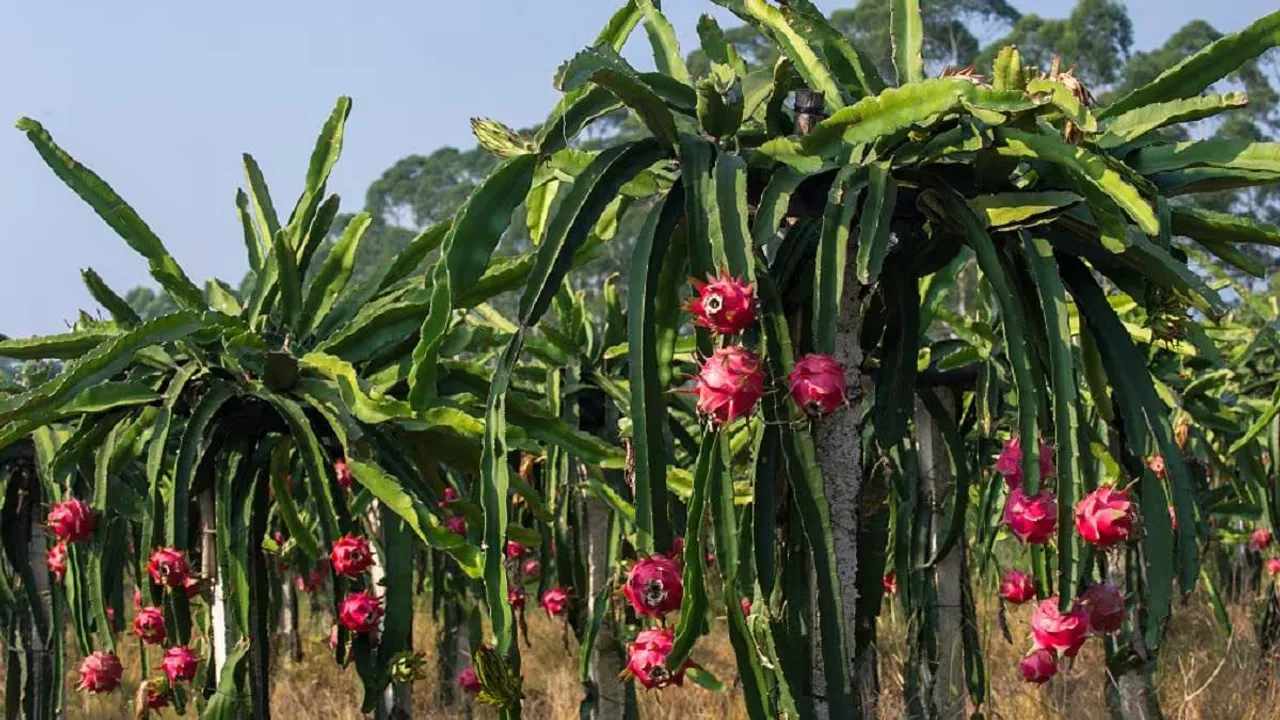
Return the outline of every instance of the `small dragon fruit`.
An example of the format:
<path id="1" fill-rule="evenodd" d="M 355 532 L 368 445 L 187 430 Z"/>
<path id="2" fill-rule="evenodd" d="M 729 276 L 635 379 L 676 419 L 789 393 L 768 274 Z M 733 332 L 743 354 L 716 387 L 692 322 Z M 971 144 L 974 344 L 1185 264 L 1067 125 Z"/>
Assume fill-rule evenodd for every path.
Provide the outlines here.
<path id="1" fill-rule="evenodd" d="M 797 362 L 788 377 L 790 398 L 809 415 L 824 416 L 834 411 L 844 402 L 847 390 L 844 366 L 831 355 L 821 354 L 809 354 Z"/>
<path id="2" fill-rule="evenodd" d="M 162 668 L 170 683 L 174 684 L 181 681 L 191 681 L 195 675 L 199 658 L 188 646 L 174 646 L 165 651 L 161 664 Z"/>
<path id="3" fill-rule="evenodd" d="M 336 573 L 344 577 L 353 578 L 358 577 L 373 565 L 373 558 L 368 541 L 364 538 L 349 534 L 334 543 L 330 555 L 330 560 Z"/>
<path id="4" fill-rule="evenodd" d="M 67 571 L 67 548 L 65 542 L 59 542 L 46 552 L 46 564 L 50 572 L 53 576 L 56 582 L 62 582 Z"/>
<path id="5" fill-rule="evenodd" d="M 724 270 L 718 276 L 709 278 L 706 283 L 695 280 L 691 281 L 697 295 L 688 301 L 685 309 L 693 313 L 695 324 L 721 335 L 737 335 L 756 321 L 756 300 L 751 286 L 740 279 L 731 276 Z"/>
<path id="6" fill-rule="evenodd" d="M 683 597 L 683 588 L 681 572 L 673 561 L 660 555 L 653 555 L 637 561 L 631 566 L 623 590 L 625 595 L 638 615 L 659 618 L 679 608 Z"/>
<path id="7" fill-rule="evenodd" d="M 1076 504 L 1074 515 L 1076 528 L 1081 537 L 1088 543 L 1102 547 L 1108 547 L 1125 541 L 1132 535 L 1136 509 L 1124 490 L 1118 491 L 1110 487 L 1103 486 L 1089 493 Z"/>
<path id="8" fill-rule="evenodd" d="M 683 685 L 685 670 L 693 664 L 688 661 L 677 671 L 671 672 L 666 666 L 666 660 L 673 647 L 673 630 L 665 628 L 657 628 L 639 631 L 635 641 L 628 647 L 628 663 L 624 673 L 632 675 L 647 689 L 661 689 L 671 685 Z"/>
<path id="9" fill-rule="evenodd" d="M 79 542 L 87 539 L 92 535 L 95 525 L 95 518 L 92 508 L 86 503 L 76 498 L 70 498 L 52 505 L 46 520 L 46 525 L 49 530 L 58 540 L 66 542 Z"/>
<path id="10" fill-rule="evenodd" d="M 83 660 L 78 669 L 79 675 L 78 689 L 94 694 L 107 693 L 114 691 L 120 684 L 122 678 L 123 670 L 120 660 L 114 653 L 99 651 L 94 651 Z"/>
<path id="11" fill-rule="evenodd" d="M 1095 632 L 1110 633 L 1118 631 L 1127 616 L 1124 597 L 1117 586 L 1107 583 L 1090 585 L 1079 598 L 1080 605 L 1088 612 L 1090 629 Z"/>
<path id="12" fill-rule="evenodd" d="M 1029 544 L 1043 544 L 1053 537 L 1057 527 L 1057 505 L 1053 495 L 1045 488 L 1036 495 L 1029 498 L 1019 486 L 1012 489 L 1004 515 L 1004 521 L 1014 535 L 1023 542 Z"/>
<path id="13" fill-rule="evenodd" d="M 162 609 L 156 606 L 148 606 L 139 610 L 134 619 L 134 632 L 144 643 L 157 644 L 162 643 L 166 637 L 165 619 Z"/>
<path id="14" fill-rule="evenodd" d="M 382 601 L 369 590 L 357 593 L 351 593 L 344 598 L 340 606 L 339 615 L 340 622 L 349 630 L 354 633 L 368 633 L 376 630 L 383 613 Z"/>
<path id="15" fill-rule="evenodd" d="M 696 379 L 697 409 L 699 413 L 710 418 L 717 425 L 727 424 L 738 418 L 749 416 L 764 393 L 764 375 L 759 358 L 749 350 L 739 345 L 716 349 L 703 363 Z"/>
<path id="16" fill-rule="evenodd" d="M 570 595 L 568 590 L 562 587 L 556 586 L 545 591 L 540 598 L 540 604 L 547 613 L 552 616 L 559 616 L 564 614 L 567 609 L 570 602 Z"/>
<path id="17" fill-rule="evenodd" d="M 190 571 L 184 552 L 170 547 L 157 549 L 151 556 L 147 568 L 152 580 L 157 584 L 172 587 L 185 587 Z"/>
<path id="18" fill-rule="evenodd" d="M 1014 569 L 1005 573 L 1000 583 L 999 590 L 1000 596 L 1006 601 L 1016 605 L 1025 603 L 1035 598 L 1036 594 L 1036 589 L 1033 579 L 1026 573 Z"/>

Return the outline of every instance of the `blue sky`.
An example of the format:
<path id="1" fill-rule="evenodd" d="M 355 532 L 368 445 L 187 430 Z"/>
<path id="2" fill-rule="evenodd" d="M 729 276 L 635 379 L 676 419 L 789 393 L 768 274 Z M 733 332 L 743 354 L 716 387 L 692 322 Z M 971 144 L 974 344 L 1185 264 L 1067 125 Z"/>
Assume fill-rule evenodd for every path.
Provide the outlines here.
<path id="1" fill-rule="evenodd" d="M 66 149 L 105 178 L 145 218 L 194 280 L 217 276 L 237 282 L 246 268 L 232 198 L 241 181 L 240 152 L 252 152 L 262 165 L 278 207 L 290 208 L 300 188 L 315 133 L 340 93 L 355 98 L 343 155 L 329 185 L 351 210 L 360 206 L 366 186 L 400 157 L 449 145 L 472 145 L 467 118 L 485 115 L 518 127 L 538 123 L 557 99 L 550 80 L 557 65 L 592 40 L 619 0 L 492 0 L 359 3 L 333 0 L 230 0 L 214 3 L 177 3 L 154 0 L 23 2 L 8 0 L 0 11 L 0 62 L 6 71 L 0 98 L 0 120 L 10 122 L 25 114 L 39 120 Z M 0 215 L 3 219 L 4 278 L 0 282 L 0 332 L 15 336 L 62 331 L 80 308 L 93 308 L 78 271 L 91 266 L 119 292 L 150 281 L 144 262 L 47 170 L 21 133 L 0 124 Z M 1186 0 L 1130 0 L 1137 49 L 1150 49 L 1192 18 L 1204 18 L 1224 32 L 1236 30 L 1275 7 L 1274 0 L 1225 0 L 1211 4 Z M 686 50 L 694 45 L 696 15 L 714 7 L 704 0 L 669 0 L 664 4 Z M 1070 11 L 1070 0 L 1011 0 L 1019 10 L 1054 18 Z M 647 46 L 642 39 L 626 51 L 636 64 L 649 64 Z M 853 5 L 855 0 L 817 0 L 825 11 Z"/>

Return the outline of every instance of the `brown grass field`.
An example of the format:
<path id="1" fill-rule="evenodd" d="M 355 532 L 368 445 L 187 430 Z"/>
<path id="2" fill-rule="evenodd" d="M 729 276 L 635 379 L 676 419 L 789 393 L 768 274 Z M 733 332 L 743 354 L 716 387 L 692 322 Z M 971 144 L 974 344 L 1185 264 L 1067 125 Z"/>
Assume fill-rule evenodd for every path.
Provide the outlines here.
<path id="1" fill-rule="evenodd" d="M 1171 633 L 1162 651 L 1158 685 L 1161 706 L 1167 718 L 1257 720 L 1280 716 L 1280 682 L 1268 682 L 1278 672 L 1261 661 L 1249 612 L 1242 605 L 1231 608 L 1235 637 L 1224 638 L 1203 598 L 1196 597 L 1176 610 Z M 1023 683 L 1016 667 L 1029 642 L 1026 626 L 1032 607 L 1012 608 L 1008 620 L 1016 643 L 1009 645 L 1000 636 L 993 610 L 980 612 L 990 686 L 989 699 L 983 709 L 988 718 L 1019 720 L 1038 718 L 1106 718 L 1103 695 L 1105 671 L 1101 642 L 1092 639 L 1071 667 L 1042 689 Z M 303 619 L 304 660 L 299 664 L 281 657 L 276 666 L 272 697 L 275 718 L 359 719 L 360 685 L 354 668 L 338 668 L 325 645 L 329 625 L 320 618 Z M 536 611 L 529 613 L 530 649 L 523 649 L 526 674 L 524 718 L 575 718 L 581 693 L 577 678 L 576 647 L 565 652 L 560 625 Z M 696 718 L 745 719 L 739 692 L 733 688 L 735 676 L 732 653 L 722 627 L 698 645 L 694 658 L 731 688 L 722 694 L 704 690 L 691 683 L 664 691 L 641 692 L 641 716 L 647 720 Z M 903 716 L 902 689 L 906 642 L 896 614 L 887 611 L 881 627 L 882 718 Z M 69 692 L 68 717 L 100 720 L 134 718 L 131 697 L 137 682 L 137 643 L 122 642 L 122 658 L 126 667 L 126 688 L 106 698 L 92 698 L 73 691 Z M 415 717 L 453 720 L 469 717 L 466 706 L 442 707 L 435 703 L 437 681 L 433 677 L 414 685 Z M 433 626 L 426 612 L 416 618 L 415 647 L 427 648 L 428 663 L 434 664 Z M 474 718 L 494 718 L 497 714 L 479 704 L 471 709 Z M 68 675 L 68 686 L 75 684 L 74 668 Z"/>

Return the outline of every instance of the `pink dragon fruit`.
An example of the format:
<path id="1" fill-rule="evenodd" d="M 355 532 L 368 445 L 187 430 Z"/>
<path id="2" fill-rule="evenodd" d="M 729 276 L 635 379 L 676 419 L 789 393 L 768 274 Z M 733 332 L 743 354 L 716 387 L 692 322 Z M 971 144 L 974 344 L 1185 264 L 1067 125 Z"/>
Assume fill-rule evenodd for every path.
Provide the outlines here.
<path id="1" fill-rule="evenodd" d="M 693 313 L 695 324 L 721 335 L 736 335 L 754 323 L 756 319 L 756 300 L 751 286 L 740 279 L 729 275 L 725 270 L 717 276 L 710 278 L 705 283 L 695 280 L 690 281 L 698 294 L 687 302 L 685 309 Z"/>
<path id="2" fill-rule="evenodd" d="M 788 377 L 790 398 L 809 415 L 824 416 L 831 413 L 844 402 L 847 390 L 847 386 L 844 366 L 831 355 L 821 354 L 808 354 L 796 363 Z"/>
<path id="3" fill-rule="evenodd" d="M 92 508 L 86 503 L 76 498 L 70 498 L 52 505 L 45 524 L 49 530 L 58 540 L 66 542 L 78 542 L 88 539 L 93 533 L 95 526 L 95 518 Z"/>
<path id="4" fill-rule="evenodd" d="M 716 425 L 723 425 L 750 414 L 764 393 L 764 375 L 759 358 L 749 350 L 740 346 L 731 346 L 715 350 L 703 363 L 696 379 L 697 409 L 699 413 L 710 418 Z"/>
<path id="5" fill-rule="evenodd" d="M 673 561 L 661 555 L 653 555 L 636 561 L 630 568 L 623 591 L 638 616 L 661 617 L 679 608 L 683 597 L 683 588 L 681 572 Z"/>

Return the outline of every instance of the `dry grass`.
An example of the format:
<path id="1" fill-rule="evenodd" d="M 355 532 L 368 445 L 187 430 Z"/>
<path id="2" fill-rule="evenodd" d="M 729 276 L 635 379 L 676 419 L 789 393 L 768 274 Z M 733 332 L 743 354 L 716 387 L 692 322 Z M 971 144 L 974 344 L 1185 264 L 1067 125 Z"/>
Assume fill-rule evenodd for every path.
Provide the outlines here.
<path id="1" fill-rule="evenodd" d="M 1244 720 L 1275 718 L 1280 700 L 1280 684 L 1266 681 L 1277 672 L 1261 662 L 1248 611 L 1242 607 L 1231 608 L 1236 634 L 1230 641 L 1222 636 L 1205 602 L 1197 598 L 1179 610 L 1163 653 L 1157 691 L 1166 717 L 1190 720 L 1221 718 Z M 1000 637 L 994 612 L 981 612 L 990 685 L 987 717 L 1012 719 L 1049 718 L 1106 718 L 1104 699 L 1105 671 L 1101 644 L 1091 640 L 1072 667 L 1043 689 L 1022 682 L 1016 669 L 1027 642 L 1025 629 L 1031 607 L 1015 608 L 1008 618 L 1016 643 L 1009 646 Z M 305 655 L 301 664 L 281 659 L 273 687 L 272 704 L 276 717 L 351 720 L 362 718 L 358 708 L 362 692 L 354 668 L 337 668 L 324 644 L 328 625 L 318 619 L 304 624 Z M 560 625 L 538 612 L 529 612 L 531 649 L 525 650 L 526 718 L 575 718 L 581 691 L 577 679 L 577 647 L 565 647 Z M 690 684 L 662 692 L 641 692 L 641 716 L 647 719 L 708 718 L 735 720 L 745 717 L 737 690 L 716 694 Z M 905 640 L 900 623 L 890 616 L 882 625 L 881 680 L 884 690 L 881 717 L 892 718 L 903 716 L 902 695 Z M 70 718 L 132 719 L 131 692 L 116 693 L 102 700 L 71 692 L 68 709 Z M 694 657 L 732 688 L 734 676 L 732 652 L 722 629 L 699 645 Z M 437 684 L 433 677 L 414 685 L 415 716 L 454 720 L 468 717 L 467 708 L 436 706 Z M 415 630 L 415 647 L 426 648 L 429 662 L 434 665 L 434 628 L 426 614 L 419 614 Z M 138 682 L 136 643 L 121 643 L 129 691 Z M 474 718 L 496 717 L 488 708 L 475 707 Z"/>

